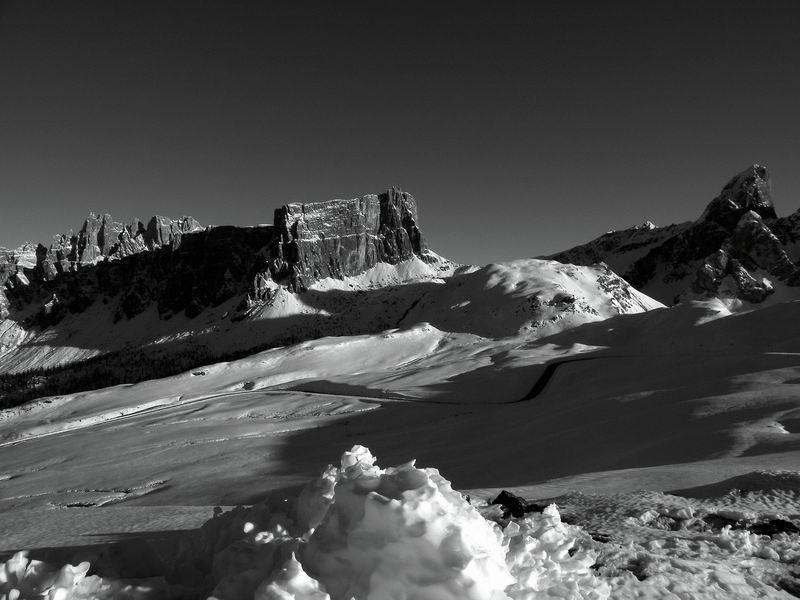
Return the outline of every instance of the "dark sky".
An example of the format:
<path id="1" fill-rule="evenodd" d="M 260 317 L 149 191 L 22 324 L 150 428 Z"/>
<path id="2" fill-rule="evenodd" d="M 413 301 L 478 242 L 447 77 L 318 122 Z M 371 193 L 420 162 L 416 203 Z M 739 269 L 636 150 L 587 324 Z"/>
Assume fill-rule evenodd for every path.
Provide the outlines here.
<path id="1" fill-rule="evenodd" d="M 779 2 L 463 2 L 237 2 L 0 0 L 0 244 L 14 246 L 26 239 L 48 240 L 53 233 L 79 227 L 87 211 L 108 212 L 117 218 L 191 214 L 204 224 L 250 224 L 271 222 L 273 209 L 288 201 L 314 201 L 376 193 L 393 184 L 413 193 L 419 202 L 422 229 L 434 249 L 461 262 L 482 263 L 531 256 L 566 248 L 610 229 L 627 227 L 649 219 L 660 225 L 695 218 L 731 175 L 754 161 L 770 166 L 778 214 L 800 209 L 800 2 Z"/>

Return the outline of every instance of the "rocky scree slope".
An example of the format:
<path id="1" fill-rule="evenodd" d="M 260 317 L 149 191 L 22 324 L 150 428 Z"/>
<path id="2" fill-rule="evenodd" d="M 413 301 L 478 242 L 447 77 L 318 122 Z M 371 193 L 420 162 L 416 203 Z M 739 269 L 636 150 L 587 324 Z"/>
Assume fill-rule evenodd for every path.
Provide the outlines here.
<path id="1" fill-rule="evenodd" d="M 696 221 L 662 227 L 657 227 L 648 222 L 641 226 L 607 233 L 588 243 L 547 257 L 560 262 L 587 265 L 604 262 L 640 290 L 668 305 L 690 298 L 717 297 L 759 303 L 774 293 L 777 285 L 796 287 L 800 284 L 800 245 L 800 211 L 778 218 L 771 195 L 769 172 L 764 166 L 754 164 L 732 178 Z"/>

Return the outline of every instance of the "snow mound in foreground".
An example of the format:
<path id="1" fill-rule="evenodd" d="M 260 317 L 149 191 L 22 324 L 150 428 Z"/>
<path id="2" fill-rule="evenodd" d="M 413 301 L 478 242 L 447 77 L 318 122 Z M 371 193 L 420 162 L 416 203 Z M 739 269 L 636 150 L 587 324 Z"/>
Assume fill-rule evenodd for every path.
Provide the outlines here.
<path id="1" fill-rule="evenodd" d="M 412 462 L 393 468 L 381 469 L 375 465 L 375 459 L 366 448 L 357 446 L 345 453 L 337 476 L 332 501 L 321 523 L 301 550 L 301 559 L 323 584 L 333 599 L 396 597 L 427 597 L 478 600 L 502 597 L 501 592 L 513 582 L 505 561 L 502 534 L 463 499 L 435 469 L 417 469 Z"/>
<path id="2" fill-rule="evenodd" d="M 597 599 L 608 598 L 608 588 L 589 570 L 596 556 L 580 542 L 591 542 L 586 534 L 561 522 L 555 505 L 540 516 L 531 516 L 508 525 L 504 530 L 484 517 L 433 468 L 418 469 L 413 462 L 382 470 L 368 449 L 356 445 L 342 456 L 340 468 L 328 467 L 319 478 L 309 483 L 288 512 L 295 514 L 293 520 L 255 534 L 258 527 L 248 521 L 243 528 L 251 532 L 252 553 L 271 557 L 270 573 L 258 585 L 253 596 L 242 584 L 242 559 L 228 561 L 232 571 L 218 574 L 222 577 L 213 594 L 218 600 L 236 600 L 240 598 L 314 600 L 389 600 L 411 598 L 446 600 L 486 600 L 529 599 L 541 594 L 556 598 Z M 273 549 L 263 554 L 258 544 L 275 544 L 278 539 L 283 547 L 294 550 L 289 559 L 279 563 L 288 550 Z M 247 578 L 253 583 L 253 569 L 247 565 Z M 294 532 L 294 537 L 283 535 L 286 530 Z M 264 573 L 264 563 L 255 568 Z M 239 519 L 230 526 L 242 525 Z"/>
<path id="3" fill-rule="evenodd" d="M 220 600 L 398 600 L 412 598 L 436 600 L 503 600 L 545 597 L 600 600 L 608 597 L 608 586 L 599 580 L 589 568 L 595 561 L 590 539 L 580 528 L 563 524 L 554 505 L 541 514 L 510 522 L 504 529 L 484 517 L 433 468 L 417 468 L 413 462 L 382 470 L 368 449 L 356 445 L 342 456 L 340 468 L 329 466 L 320 477 L 310 482 L 296 498 L 279 501 L 269 500 L 248 509 L 241 508 L 212 519 L 204 527 L 206 546 L 212 554 L 211 573 L 216 586 L 211 597 Z M 4 565 L 0 581 L 0 599 L 44 598 L 62 600 L 121 598 L 163 598 L 173 596 L 158 585 L 134 586 L 87 575 L 89 563 L 54 570 L 19 553 Z"/>

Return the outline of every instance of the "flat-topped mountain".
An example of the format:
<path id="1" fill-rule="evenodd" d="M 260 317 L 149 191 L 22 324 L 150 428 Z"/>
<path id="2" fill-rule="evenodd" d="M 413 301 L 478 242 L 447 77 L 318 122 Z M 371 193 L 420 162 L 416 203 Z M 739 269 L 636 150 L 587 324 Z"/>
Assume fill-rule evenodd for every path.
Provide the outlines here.
<path id="1" fill-rule="evenodd" d="M 755 164 L 733 177 L 710 203 L 696 221 L 663 227 L 643 226 L 607 233 L 586 244 L 549 256 L 561 262 L 586 265 L 604 262 L 640 290 L 668 305 L 689 298 L 718 297 L 756 303 L 762 302 L 780 287 L 795 287 L 800 285 L 800 247 L 800 211 L 785 217 L 777 217 L 771 194 L 769 173 L 765 167 Z"/>
<path id="2" fill-rule="evenodd" d="M 315 281 L 356 277 L 383 264 L 385 268 L 368 277 L 368 288 L 406 281 L 423 281 L 452 271 L 452 264 L 428 250 L 418 224 L 417 204 L 410 194 L 393 187 L 384 193 L 323 202 L 287 204 L 275 210 L 273 224 L 250 227 L 220 226 L 204 227 L 192 217 L 170 218 L 155 215 L 146 224 L 136 219 L 126 224 L 114 220 L 111 215 L 90 213 L 79 229 L 55 236 L 49 245 L 28 243 L 14 250 L 0 249 L 0 362 L 7 371 L 65 363 L 130 347 L 166 342 L 181 353 L 194 344 L 214 348 L 210 354 L 330 334 L 380 330 L 397 322 L 399 316 L 392 310 L 373 311 L 373 318 L 345 319 L 348 324 L 317 323 L 321 317 L 300 317 L 303 313 L 329 315 L 355 299 L 336 292 L 328 295 L 322 308 L 317 298 L 292 299 L 293 294 L 304 294 Z M 250 328 L 235 340 L 220 341 L 214 332 L 254 320 L 273 323 L 268 327 Z"/>

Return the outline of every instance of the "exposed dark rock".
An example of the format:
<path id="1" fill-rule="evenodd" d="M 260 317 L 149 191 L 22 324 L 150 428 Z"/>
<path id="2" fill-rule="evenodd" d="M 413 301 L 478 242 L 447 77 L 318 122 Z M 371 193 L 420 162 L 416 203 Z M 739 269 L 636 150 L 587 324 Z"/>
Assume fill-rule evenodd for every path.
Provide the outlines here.
<path id="1" fill-rule="evenodd" d="M 772 519 L 764 521 L 755 522 L 743 520 L 736 520 L 723 516 L 711 513 L 703 517 L 703 521 L 714 531 L 718 531 L 725 527 L 741 530 L 745 529 L 757 535 L 765 535 L 771 537 L 780 534 L 789 534 L 791 535 L 800 534 L 800 529 L 796 524 L 791 521 L 780 519 Z"/>
<path id="2" fill-rule="evenodd" d="M 513 517 L 518 518 L 523 516 L 529 512 L 541 512 L 544 507 L 524 499 L 506 490 L 502 490 L 494 500 L 490 504 L 503 506 L 509 513 Z"/>
<path id="3" fill-rule="evenodd" d="M 54 236 L 52 244 L 48 247 L 40 244 L 37 250 L 37 265 L 42 268 L 40 273 L 46 281 L 53 281 L 59 274 L 77 270 L 78 268 L 93 265 L 102 260 L 123 258 L 147 250 L 152 250 L 170 245 L 177 247 L 180 243 L 181 235 L 202 229 L 199 223 L 191 217 L 183 217 L 179 219 L 170 219 L 159 216 L 152 217 L 146 229 L 139 220 L 134 219 L 128 226 L 115 221 L 110 215 L 90 213 L 77 233 L 70 232 Z"/>
<path id="4" fill-rule="evenodd" d="M 751 211 L 766 219 L 772 219 L 777 218 L 771 196 L 769 175 L 766 168 L 760 165 L 754 164 L 732 178 L 723 188 L 720 194 L 708 206 L 699 220 L 716 223 L 726 230 L 732 230 L 737 224 L 744 213 Z"/>
<path id="5" fill-rule="evenodd" d="M 748 211 L 743 214 L 735 228 L 730 239 L 733 254 L 745 260 L 749 260 L 751 267 L 761 268 L 783 281 L 789 281 L 797 278 L 798 269 L 788 257 L 779 239 L 772 232 L 762 219 L 760 215 L 753 211 Z"/>
<path id="6" fill-rule="evenodd" d="M 725 516 L 714 513 L 709 513 L 703 517 L 702 521 L 708 525 L 713 531 L 719 531 L 724 527 L 741 528 L 741 525 L 739 521 Z"/>
<path id="7" fill-rule="evenodd" d="M 4 248 L 0 248 L 0 319 L 5 319 L 9 313 L 9 302 L 5 294 L 4 289 L 11 277 L 15 276 L 17 271 L 16 264 L 12 252 Z"/>
<path id="8" fill-rule="evenodd" d="M 793 534 L 800 534 L 800 528 L 790 521 L 779 519 L 773 519 L 766 522 L 756 523 L 749 527 L 750 531 L 758 535 L 766 535 L 771 537 L 782 533 Z"/>
<path id="9" fill-rule="evenodd" d="M 576 299 L 574 295 L 565 293 L 556 293 L 553 297 L 548 303 L 548 305 L 553 306 L 565 306 L 574 304 Z"/>
<path id="10" fill-rule="evenodd" d="M 752 276 L 739 260 L 732 258 L 729 262 L 729 271 L 735 285 L 738 297 L 752 303 L 757 303 L 761 302 L 774 292 L 774 288 L 767 278 L 762 278 L 759 280 Z"/>
<path id="11" fill-rule="evenodd" d="M 176 220 L 156 215 L 151 218 L 147 226 L 146 230 L 142 231 L 141 223 L 135 222 L 138 232 L 140 232 L 148 249 L 158 248 L 170 245 L 176 248 L 180 245 L 182 237 L 185 234 L 202 229 L 202 227 L 193 217 L 184 217 Z"/>
<path id="12" fill-rule="evenodd" d="M 795 570 L 790 572 L 787 576 L 779 578 L 777 582 L 777 587 L 782 590 L 795 597 L 800 598 L 800 571 Z"/>
<path id="13" fill-rule="evenodd" d="M 728 268 L 730 260 L 729 253 L 722 249 L 718 249 L 717 251 L 708 256 L 703 264 L 698 268 L 694 284 L 695 290 L 699 293 L 715 294 L 721 284 L 723 279 L 728 273 Z"/>
<path id="14" fill-rule="evenodd" d="M 26 287 L 30 281 L 24 272 L 24 268 L 32 268 L 36 265 L 37 257 L 35 245 L 27 243 L 14 250 L 0 248 L 0 319 L 5 319 L 9 314 L 11 303 L 5 291 Z"/>

